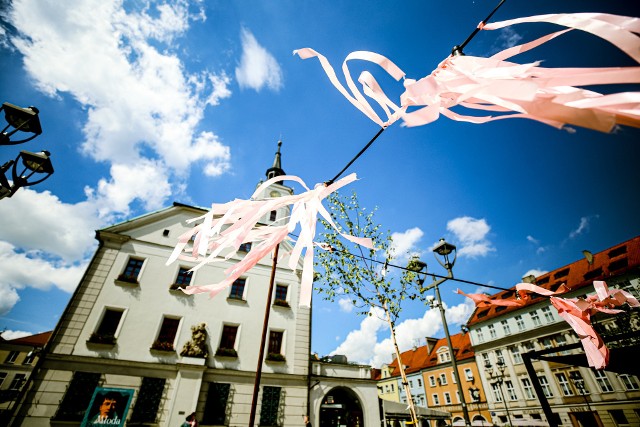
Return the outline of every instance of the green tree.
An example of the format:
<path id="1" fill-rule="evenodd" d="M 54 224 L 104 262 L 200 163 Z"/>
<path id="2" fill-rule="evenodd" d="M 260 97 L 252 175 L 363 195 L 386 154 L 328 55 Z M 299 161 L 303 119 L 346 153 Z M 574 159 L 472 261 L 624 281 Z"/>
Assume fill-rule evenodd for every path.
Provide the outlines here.
<path id="1" fill-rule="evenodd" d="M 374 219 L 376 209 L 369 211 L 360 207 L 356 193 L 348 197 L 340 195 L 336 192 L 328 197 L 329 207 L 333 220 L 342 233 L 372 239 L 375 249 L 364 248 L 347 241 L 332 227 L 325 220 L 320 219 L 325 231 L 318 232 L 318 239 L 325 249 L 317 251 L 316 264 L 315 290 L 326 300 L 333 302 L 336 298 L 348 297 L 361 315 L 374 315 L 374 308 L 380 308 L 384 314 L 384 319 L 388 325 L 413 422 L 417 425 L 417 417 L 413 400 L 408 384 L 396 339 L 395 326 L 401 312 L 402 303 L 406 298 L 415 299 L 416 295 L 410 287 L 416 274 L 410 271 L 405 271 L 398 277 L 387 273 L 386 267 L 394 258 L 391 236 L 388 231 L 384 232 Z"/>

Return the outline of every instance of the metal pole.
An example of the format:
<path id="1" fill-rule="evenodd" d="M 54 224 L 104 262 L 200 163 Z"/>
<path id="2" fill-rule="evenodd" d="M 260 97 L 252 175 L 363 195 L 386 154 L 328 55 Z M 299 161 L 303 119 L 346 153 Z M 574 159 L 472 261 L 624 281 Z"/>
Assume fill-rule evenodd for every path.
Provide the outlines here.
<path id="1" fill-rule="evenodd" d="M 529 377 L 534 388 L 534 389 L 550 427 L 558 427 L 558 423 L 554 413 L 553 412 L 539 382 L 535 369 L 532 362 L 532 356 L 538 357 L 538 352 L 527 352 L 522 354 L 523 361 Z"/>
<path id="2" fill-rule="evenodd" d="M 456 381 L 466 427 L 471 425 L 468 412 L 460 378 L 458 371 L 457 363 L 445 315 L 445 311 L 442 302 L 438 285 L 449 278 L 445 278 L 439 283 L 436 282 L 435 286 L 435 292 L 441 316 L 443 327 L 449 348 L 449 352 L 454 374 Z M 450 278 L 453 276 L 450 267 L 448 270 Z"/>
<path id="3" fill-rule="evenodd" d="M 504 403 L 506 413 L 509 421 L 509 425 L 511 426 L 513 425 L 511 420 L 510 415 L 508 408 L 507 401 L 503 392 L 502 385 L 504 381 L 502 377 L 501 379 L 497 381 L 499 388 L 500 393 Z M 501 375 L 503 378 L 503 373 Z"/>
<path id="4" fill-rule="evenodd" d="M 277 245 L 274 250 L 272 267 L 269 288 L 265 310 L 259 355 L 257 364 L 255 380 L 250 414 L 249 427 L 253 427 L 255 422 L 257 404 L 262 368 L 264 357 L 264 350 L 266 341 L 266 337 L 268 329 L 268 323 L 271 310 L 271 304 L 274 285 L 277 262 L 279 249 L 279 245 Z"/>

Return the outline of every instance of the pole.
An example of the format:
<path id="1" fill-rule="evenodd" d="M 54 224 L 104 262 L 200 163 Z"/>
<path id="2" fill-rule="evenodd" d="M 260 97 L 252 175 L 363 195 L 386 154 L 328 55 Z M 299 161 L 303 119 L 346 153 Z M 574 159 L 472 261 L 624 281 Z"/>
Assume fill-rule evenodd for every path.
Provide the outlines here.
<path id="1" fill-rule="evenodd" d="M 470 420 L 460 378 L 458 371 L 457 363 L 445 315 L 445 311 L 442 302 L 438 285 L 448 279 L 447 277 L 439 282 L 435 282 L 435 292 L 441 316 L 443 327 L 448 344 L 450 357 L 454 374 L 456 381 L 464 418 L 466 426 L 471 426 Z M 450 278 L 452 276 L 452 272 L 450 268 L 448 270 Z"/>
<path id="2" fill-rule="evenodd" d="M 264 357 L 264 350 L 266 341 L 266 337 L 268 329 L 268 323 L 271 310 L 271 304 L 274 285 L 277 262 L 279 249 L 279 244 L 275 248 L 273 255 L 273 260 L 269 288 L 265 310 L 259 355 L 257 364 L 255 380 L 250 414 L 249 427 L 253 427 L 255 422 L 257 404 L 262 368 Z"/>
<path id="3" fill-rule="evenodd" d="M 502 385 L 504 381 L 502 377 L 501 379 L 497 381 L 499 388 L 500 393 L 504 403 L 506 413 L 508 418 L 509 424 L 511 426 L 513 425 L 511 420 L 510 415 L 508 408 L 507 401 L 505 397 L 503 392 Z"/>

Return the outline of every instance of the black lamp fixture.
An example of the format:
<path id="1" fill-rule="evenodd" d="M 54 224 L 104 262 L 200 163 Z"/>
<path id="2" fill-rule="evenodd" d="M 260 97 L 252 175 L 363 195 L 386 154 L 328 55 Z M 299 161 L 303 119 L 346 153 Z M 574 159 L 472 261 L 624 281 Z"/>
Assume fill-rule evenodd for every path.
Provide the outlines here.
<path id="1" fill-rule="evenodd" d="M 40 110 L 32 106 L 24 108 L 5 102 L 0 109 L 5 112 L 5 118 L 8 124 L 0 134 L 0 145 L 17 145 L 31 140 L 42 133 L 42 131 L 38 115 Z M 19 131 L 34 134 L 24 139 L 14 140 L 10 138 Z M 8 129 L 13 128 L 12 131 Z"/>
<path id="2" fill-rule="evenodd" d="M 457 249 L 455 245 L 446 242 L 444 238 L 441 238 L 439 242 L 433 249 L 434 253 L 440 256 L 440 258 L 436 256 L 437 261 L 446 269 L 449 270 L 454 266 L 457 256 Z M 450 260 L 450 255 L 453 254 L 453 258 L 454 259 Z"/>
<path id="3" fill-rule="evenodd" d="M 54 171 L 50 158 L 50 153 L 47 151 L 36 153 L 22 150 L 15 160 L 10 160 L 0 167 L 0 199 L 13 196 L 19 188 L 30 186 L 40 183 L 47 179 Z M 5 174 L 11 168 L 12 183 L 9 182 Z M 29 179 L 38 173 L 35 180 Z M 21 163 L 22 171 L 18 172 Z"/>

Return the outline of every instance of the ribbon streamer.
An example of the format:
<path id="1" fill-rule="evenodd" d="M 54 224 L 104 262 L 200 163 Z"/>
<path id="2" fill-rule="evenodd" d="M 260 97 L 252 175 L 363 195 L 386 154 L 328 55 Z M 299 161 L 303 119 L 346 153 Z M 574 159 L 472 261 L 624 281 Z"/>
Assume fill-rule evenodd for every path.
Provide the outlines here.
<path id="1" fill-rule="evenodd" d="M 569 124 L 604 132 L 611 132 L 616 125 L 640 127 L 640 92 L 625 92 L 606 95 L 577 87 L 591 85 L 640 83 L 640 67 L 588 68 L 545 68 L 539 66 L 539 62 L 520 64 L 506 61 L 513 56 L 535 48 L 572 30 L 581 30 L 607 40 L 640 64 L 640 38 L 633 33 L 640 33 L 640 19 L 607 14 L 578 13 L 541 15 L 483 25 L 482 30 L 493 30 L 522 23 L 545 22 L 564 26 L 568 29 L 548 34 L 533 41 L 506 49 L 488 58 L 469 56 L 448 56 L 430 75 L 418 80 L 408 79 L 400 68 L 384 56 L 371 52 L 354 52 L 346 57 L 342 67 L 346 83 L 351 93 L 341 84 L 328 60 L 313 49 L 306 48 L 293 51 L 303 59 L 317 57 L 333 85 L 355 106 L 376 123 L 384 128 L 401 118 L 406 126 L 421 126 L 437 120 L 441 114 L 453 120 L 479 124 L 510 118 L 528 118 L 559 128 Z M 353 58 L 377 64 L 396 80 L 403 79 L 405 90 L 398 105 L 390 100 L 372 75 L 366 71 L 361 74 L 358 80 L 362 86 L 362 93 L 358 90 L 349 73 L 347 62 Z M 464 115 L 451 110 L 456 105 L 473 110 L 498 112 L 498 115 Z M 386 112 L 386 120 L 382 119 L 369 104 L 364 95 L 375 101 Z"/>
<path id="2" fill-rule="evenodd" d="M 616 314 L 624 311 L 613 308 L 626 304 L 632 307 L 640 307 L 640 303 L 628 292 L 618 289 L 610 290 L 604 281 L 593 281 L 596 294 L 581 298 L 561 298 L 556 296 L 571 290 L 563 284 L 555 292 L 529 283 L 521 283 L 516 285 L 516 290 L 520 296 L 520 300 L 504 299 L 493 299 L 483 294 L 466 294 L 459 290 L 455 291 L 473 300 L 478 308 L 491 305 L 504 306 L 524 306 L 529 303 L 530 297 L 526 292 L 531 292 L 550 297 L 550 303 L 556 309 L 558 313 L 571 327 L 578 336 L 584 349 L 589 365 L 597 369 L 602 369 L 607 366 L 609 359 L 609 351 L 602 339 L 592 326 L 591 317 L 599 312 L 610 314 Z"/>
<path id="3" fill-rule="evenodd" d="M 227 287 L 271 252 L 284 240 L 294 241 L 287 236 L 299 225 L 301 230 L 290 254 L 288 266 L 295 271 L 302 256 L 303 261 L 300 301 L 301 306 L 310 307 L 313 277 L 314 238 L 318 215 L 322 216 L 332 227 L 337 228 L 328 212 L 322 204 L 322 200 L 333 192 L 357 179 L 356 174 L 352 174 L 330 185 L 319 184 L 311 191 L 299 177 L 287 175 L 271 178 L 259 186 L 249 200 L 238 199 L 224 204 L 213 204 L 211 210 L 204 215 L 186 222 L 190 223 L 201 222 L 180 236 L 177 244 L 168 260 L 167 265 L 178 259 L 199 263 L 189 271 L 195 271 L 207 264 L 229 259 L 235 255 L 243 243 L 253 243 L 252 248 L 241 261 L 225 270 L 226 277 L 219 283 L 204 285 L 191 285 L 182 290 L 187 294 L 208 293 L 212 297 Z M 297 182 L 307 190 L 301 194 L 260 200 L 255 200 L 271 184 L 285 180 Z M 271 211 L 291 205 L 291 213 L 284 224 L 261 225 L 257 222 Z M 372 239 L 356 237 L 340 233 L 346 239 L 369 248 L 373 248 Z"/>

